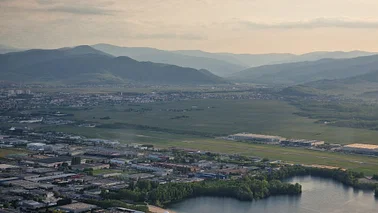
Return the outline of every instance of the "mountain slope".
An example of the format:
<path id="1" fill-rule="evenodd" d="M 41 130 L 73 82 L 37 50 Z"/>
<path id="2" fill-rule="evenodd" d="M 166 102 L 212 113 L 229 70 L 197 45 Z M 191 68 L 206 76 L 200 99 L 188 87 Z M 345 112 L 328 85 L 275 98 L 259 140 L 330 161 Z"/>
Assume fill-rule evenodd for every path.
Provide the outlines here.
<path id="1" fill-rule="evenodd" d="M 96 49 L 110 54 L 116 56 L 127 56 L 139 61 L 149 61 L 159 63 L 171 64 L 184 67 L 189 67 L 197 69 L 204 69 L 208 70 L 217 75 L 221 76 L 225 76 L 230 74 L 247 68 L 247 66 L 240 65 L 220 59 L 210 58 L 199 56 L 192 56 L 181 54 L 177 52 L 173 52 L 155 49 L 151 48 L 137 47 L 120 47 L 112 45 L 104 44 L 99 44 L 91 46 Z"/>
<path id="2" fill-rule="evenodd" d="M 190 68 L 184 68 L 172 65 L 152 63 L 150 62 L 139 62 L 128 57 L 113 57 L 87 46 L 80 46 L 73 48 L 66 48 L 54 50 L 32 50 L 23 52 L 0 55 L 0 79 L 11 81 L 23 81 L 29 83 L 36 82 L 61 83 L 68 84 L 91 83 L 123 83 L 133 81 L 137 82 L 163 84 L 213 84 L 226 82 L 221 78 L 216 76 L 205 70 L 197 70 Z"/>
<path id="3" fill-rule="evenodd" d="M 3 54 L 11 52 L 16 52 L 21 51 L 21 49 L 15 48 L 10 46 L 2 45 L 0 43 L 0 54 Z"/>
<path id="4" fill-rule="evenodd" d="M 267 84 L 280 84 L 287 85 L 300 84 L 313 81 L 327 79 L 337 79 L 355 76 L 367 73 L 375 70 L 378 66 L 378 55 L 360 57 L 349 59 L 324 59 L 312 62 L 302 62 L 273 65 L 269 65 L 248 69 L 234 74 L 228 78 L 234 81 Z"/>
<path id="5" fill-rule="evenodd" d="M 375 53 L 359 51 L 343 52 L 342 51 L 330 52 L 323 51 L 321 52 L 313 52 L 300 55 L 285 53 L 256 54 L 243 54 L 221 53 L 210 53 L 198 50 L 182 50 L 178 51 L 174 51 L 186 55 L 202 57 L 214 58 L 219 60 L 223 60 L 231 63 L 240 64 L 244 66 L 253 67 L 276 64 L 289 63 L 308 61 L 314 61 L 327 58 L 333 59 L 352 58 L 377 54 Z"/>
<path id="6" fill-rule="evenodd" d="M 304 84 L 302 87 L 312 88 L 312 89 L 325 94 L 329 94 L 350 96 L 367 97 L 371 97 L 378 98 L 378 67 L 376 67 L 375 70 L 361 75 L 345 78 L 344 79 L 326 80 L 315 81 Z M 299 88 L 294 87 L 296 91 Z"/>

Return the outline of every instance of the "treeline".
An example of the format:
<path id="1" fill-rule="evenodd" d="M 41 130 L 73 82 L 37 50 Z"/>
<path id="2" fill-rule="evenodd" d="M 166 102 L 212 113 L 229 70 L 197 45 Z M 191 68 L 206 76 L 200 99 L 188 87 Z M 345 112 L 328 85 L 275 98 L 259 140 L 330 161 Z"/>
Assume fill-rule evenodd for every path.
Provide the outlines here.
<path id="1" fill-rule="evenodd" d="M 337 169 L 318 168 L 312 167 L 304 167 L 299 165 L 297 166 L 289 166 L 283 167 L 279 170 L 266 176 L 268 180 L 277 179 L 283 179 L 296 176 L 310 175 L 319 177 L 330 178 L 349 186 L 356 188 L 363 189 L 370 189 L 374 190 L 377 184 L 371 183 L 361 183 L 357 180 L 364 177 L 364 174 L 361 172 L 357 172 L 345 170 Z"/>
<path id="2" fill-rule="evenodd" d="M 245 177 L 240 180 L 230 180 L 226 181 L 222 180 L 216 180 L 188 183 L 169 183 L 161 185 L 150 181 L 138 181 L 135 185 L 131 185 L 128 189 L 121 190 L 117 192 L 112 192 L 103 194 L 103 197 L 107 199 L 122 199 L 134 202 L 141 202 L 146 201 L 158 206 L 162 206 L 188 198 L 203 196 L 229 197 L 244 201 L 248 201 L 265 198 L 274 195 L 296 195 L 301 193 L 301 185 L 297 184 L 283 183 L 278 180 L 267 180 L 262 177 L 257 178 L 251 177 Z"/>

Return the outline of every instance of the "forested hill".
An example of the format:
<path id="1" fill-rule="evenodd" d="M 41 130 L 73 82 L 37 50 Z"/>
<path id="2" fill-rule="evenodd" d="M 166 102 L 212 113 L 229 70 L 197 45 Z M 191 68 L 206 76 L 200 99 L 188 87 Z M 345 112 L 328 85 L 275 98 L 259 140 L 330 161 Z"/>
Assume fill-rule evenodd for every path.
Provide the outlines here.
<path id="1" fill-rule="evenodd" d="M 50 83 L 73 84 L 100 83 L 104 83 L 108 84 L 115 83 L 138 82 L 157 84 L 210 84 L 225 83 L 223 79 L 205 70 L 199 70 L 171 65 L 148 62 L 140 62 L 127 57 L 115 57 L 92 48 L 88 46 L 81 46 L 73 48 L 66 48 L 50 50 L 31 50 L 0 55 L 0 79 L 9 81 L 31 83 Z"/>

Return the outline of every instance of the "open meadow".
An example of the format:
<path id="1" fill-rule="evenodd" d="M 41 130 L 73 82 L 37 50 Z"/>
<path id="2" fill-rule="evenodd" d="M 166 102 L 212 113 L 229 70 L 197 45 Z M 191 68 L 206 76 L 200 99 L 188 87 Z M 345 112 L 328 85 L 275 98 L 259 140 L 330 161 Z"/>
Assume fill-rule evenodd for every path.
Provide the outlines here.
<path id="1" fill-rule="evenodd" d="M 64 109 L 60 111 L 74 114 L 74 119 L 80 121 L 96 124 L 102 128 L 96 128 L 96 132 L 100 132 L 105 136 L 110 133 L 122 136 L 118 139 L 129 138 L 124 132 L 132 133 L 138 130 L 143 130 L 139 135 L 142 135 L 145 130 L 151 130 L 155 131 L 189 135 L 210 136 L 222 136 L 242 132 L 246 132 L 262 134 L 277 135 L 289 138 L 299 138 L 324 140 L 329 143 L 338 143 L 342 144 L 359 143 L 367 143 L 378 144 L 378 131 L 364 129 L 340 127 L 328 125 L 316 122 L 317 120 L 308 118 L 294 114 L 300 112 L 297 108 L 282 101 L 258 100 L 189 100 L 191 101 L 170 102 L 141 104 L 105 106 L 101 106 L 86 110 L 77 111 Z M 85 134 L 85 128 L 80 128 Z M 108 117 L 111 119 L 103 119 Z"/>
<path id="2" fill-rule="evenodd" d="M 299 148 L 288 148 L 277 146 L 246 143 L 222 140 L 214 137 L 241 132 L 245 132 L 278 135 L 290 138 L 300 138 L 324 140 L 330 143 L 340 143 L 345 144 L 359 142 L 378 144 L 378 131 L 338 127 L 315 123 L 316 120 L 306 118 L 293 114 L 299 110 L 283 101 L 240 100 L 236 101 L 230 100 L 192 100 L 190 101 L 129 105 L 103 106 L 78 112 L 71 110 L 65 111 L 74 114 L 74 119 L 84 122 L 95 123 L 100 126 L 95 128 L 79 127 L 72 125 L 44 128 L 46 130 L 52 130 L 72 133 L 92 138 L 101 138 L 118 140 L 123 143 L 136 143 L 151 144 L 162 148 L 175 147 L 190 148 L 215 152 L 239 154 L 250 156 L 266 157 L 270 159 L 283 160 L 287 162 L 305 164 L 316 164 L 334 166 L 360 171 L 370 174 L 378 173 L 378 158 L 310 150 Z M 109 116 L 111 119 L 100 119 Z"/>

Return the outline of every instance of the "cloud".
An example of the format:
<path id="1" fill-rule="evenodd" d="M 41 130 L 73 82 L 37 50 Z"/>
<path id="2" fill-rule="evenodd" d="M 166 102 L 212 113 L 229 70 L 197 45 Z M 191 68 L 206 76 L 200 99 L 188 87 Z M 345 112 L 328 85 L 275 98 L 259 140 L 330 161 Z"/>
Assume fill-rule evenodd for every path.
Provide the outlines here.
<path id="1" fill-rule="evenodd" d="M 53 0 L 36 0 L 37 3 L 43 5 L 45 5 L 56 4 L 57 2 Z"/>
<path id="2" fill-rule="evenodd" d="M 52 12 L 67 13 L 77 15 L 112 15 L 117 12 L 116 10 L 112 10 L 103 8 L 91 7 L 87 6 L 83 7 L 85 6 L 54 6 L 56 7 L 51 7 L 42 9 L 38 9 L 43 11 Z"/>
<path id="3" fill-rule="evenodd" d="M 133 38 L 138 39 L 171 39 L 188 40 L 202 40 L 206 39 L 206 38 L 200 35 L 191 34 L 187 34 L 169 33 L 161 33 L 157 34 L 139 34 L 132 36 Z"/>
<path id="4" fill-rule="evenodd" d="M 353 20 L 345 18 L 319 18 L 310 20 L 302 21 L 291 22 L 271 23 L 262 23 L 246 21 L 240 21 L 241 24 L 248 27 L 252 29 L 302 29 L 325 28 L 364 28 L 370 28 L 370 29 L 374 28 L 378 29 L 378 21 L 362 20 Z"/>

